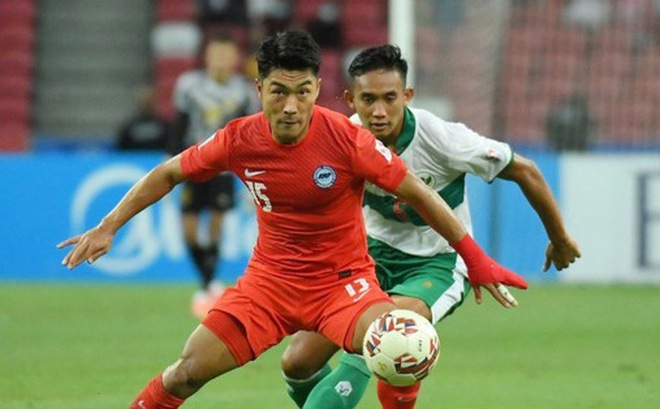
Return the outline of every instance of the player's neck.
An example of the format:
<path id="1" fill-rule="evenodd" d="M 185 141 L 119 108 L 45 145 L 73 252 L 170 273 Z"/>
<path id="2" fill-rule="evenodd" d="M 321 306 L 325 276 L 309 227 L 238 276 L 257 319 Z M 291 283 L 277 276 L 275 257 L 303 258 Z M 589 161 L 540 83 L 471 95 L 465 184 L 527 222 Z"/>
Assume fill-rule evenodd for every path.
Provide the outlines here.
<path id="1" fill-rule="evenodd" d="M 384 145 L 385 145 L 392 150 L 396 152 L 396 147 L 397 141 L 401 135 L 403 131 L 403 119 L 393 131 L 390 135 L 380 138 Z"/>
<path id="2" fill-rule="evenodd" d="M 379 137 L 378 139 L 387 147 L 392 151 L 396 151 L 396 147 L 397 141 L 399 137 L 401 134 L 400 129 L 399 132 L 395 132 L 387 136 Z"/>

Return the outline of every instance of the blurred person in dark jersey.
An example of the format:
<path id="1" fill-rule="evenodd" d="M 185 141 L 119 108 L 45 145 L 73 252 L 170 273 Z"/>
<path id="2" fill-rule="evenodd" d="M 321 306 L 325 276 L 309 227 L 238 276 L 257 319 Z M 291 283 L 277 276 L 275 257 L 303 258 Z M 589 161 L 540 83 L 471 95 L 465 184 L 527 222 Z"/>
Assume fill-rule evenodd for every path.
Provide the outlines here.
<path id="1" fill-rule="evenodd" d="M 154 90 L 150 87 L 146 86 L 139 89 L 137 96 L 137 111 L 121 126 L 117 136 L 117 149 L 123 151 L 139 150 L 166 151 L 168 144 L 168 138 L 169 126 L 167 121 L 156 112 Z"/>
<path id="2" fill-rule="evenodd" d="M 178 80 L 174 92 L 174 103 L 177 113 L 171 140 L 171 150 L 174 155 L 188 147 L 200 142 L 235 118 L 256 112 L 259 108 L 254 87 L 240 71 L 240 66 L 242 59 L 241 52 L 232 37 L 225 33 L 219 33 L 208 40 L 203 55 L 205 68 L 184 73 Z M 221 235 L 224 216 L 234 205 L 234 179 L 231 174 L 225 173 L 204 183 L 187 182 L 183 187 L 182 200 L 184 238 L 200 277 L 201 288 L 195 293 L 192 303 L 193 313 L 200 318 L 204 316 L 212 303 L 223 290 L 223 286 L 214 276 L 220 260 L 219 240 Z M 207 235 L 208 239 L 204 244 L 200 239 L 201 213 L 208 209 Z"/>

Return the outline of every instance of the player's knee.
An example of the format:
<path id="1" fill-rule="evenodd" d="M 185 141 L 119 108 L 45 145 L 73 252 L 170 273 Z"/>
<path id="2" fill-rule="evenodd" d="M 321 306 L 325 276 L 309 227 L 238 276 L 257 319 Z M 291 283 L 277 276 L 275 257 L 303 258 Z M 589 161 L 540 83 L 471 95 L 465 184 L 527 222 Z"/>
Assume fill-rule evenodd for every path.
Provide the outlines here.
<path id="1" fill-rule="evenodd" d="M 163 375 L 163 383 L 166 389 L 178 396 L 182 397 L 191 395 L 202 387 L 208 380 L 200 376 L 195 369 L 191 361 L 186 359 L 181 359 L 174 364 L 167 368 Z"/>
<path id="2" fill-rule="evenodd" d="M 320 368 L 314 368 L 310 361 L 306 360 L 301 354 L 296 353 L 296 349 L 289 346 L 283 353 L 281 361 L 281 366 L 284 376 L 290 379 L 300 380 L 309 378 L 315 374 Z"/>

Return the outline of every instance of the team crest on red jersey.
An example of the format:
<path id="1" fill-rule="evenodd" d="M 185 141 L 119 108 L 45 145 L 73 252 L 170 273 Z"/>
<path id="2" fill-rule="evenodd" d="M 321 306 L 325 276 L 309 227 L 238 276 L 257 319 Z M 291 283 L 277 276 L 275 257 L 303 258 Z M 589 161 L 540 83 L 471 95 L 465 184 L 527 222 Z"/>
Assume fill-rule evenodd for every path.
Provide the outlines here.
<path id="1" fill-rule="evenodd" d="M 314 173 L 314 181 L 317 186 L 324 189 L 329 188 L 335 183 L 337 176 L 335 170 L 331 167 L 326 165 L 322 165 L 317 168 Z"/>

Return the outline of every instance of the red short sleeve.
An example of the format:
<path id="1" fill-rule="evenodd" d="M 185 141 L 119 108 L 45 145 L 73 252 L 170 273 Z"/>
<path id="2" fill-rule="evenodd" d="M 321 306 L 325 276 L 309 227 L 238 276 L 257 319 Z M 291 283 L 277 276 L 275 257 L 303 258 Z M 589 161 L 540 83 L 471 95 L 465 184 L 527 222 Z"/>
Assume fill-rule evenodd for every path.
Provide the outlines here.
<path id="1" fill-rule="evenodd" d="M 407 172 L 407 168 L 405 164 L 396 154 L 391 151 L 373 136 L 370 132 L 359 128 L 356 140 L 356 151 L 353 159 L 354 169 L 357 174 L 376 185 L 390 192 L 395 191 L 399 186 L 405 177 Z"/>
<path id="2" fill-rule="evenodd" d="M 228 169 L 228 162 L 227 141 L 229 137 L 225 129 L 221 129 L 205 141 L 186 149 L 182 154 L 181 163 L 184 175 L 191 180 L 203 182 L 208 180 L 220 173 Z"/>

